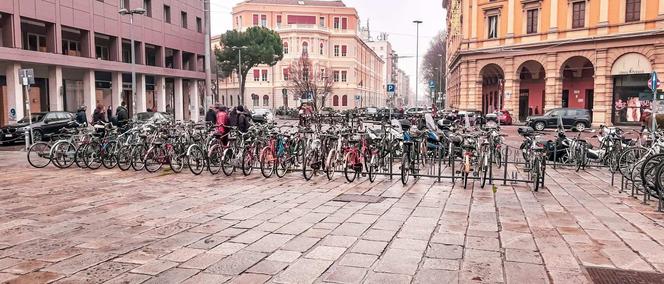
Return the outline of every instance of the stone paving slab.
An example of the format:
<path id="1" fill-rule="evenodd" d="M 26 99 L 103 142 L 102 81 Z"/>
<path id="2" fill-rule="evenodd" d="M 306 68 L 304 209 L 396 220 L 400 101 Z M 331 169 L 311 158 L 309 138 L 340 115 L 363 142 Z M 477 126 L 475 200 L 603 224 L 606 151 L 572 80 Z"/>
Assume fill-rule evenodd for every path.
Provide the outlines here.
<path id="1" fill-rule="evenodd" d="M 0 282 L 17 283 L 462 283 L 591 283 L 585 268 L 591 266 L 664 273 L 664 214 L 656 212 L 654 202 L 645 205 L 610 186 L 610 175 L 603 169 L 590 169 L 585 172 L 548 168 L 546 188 L 534 193 L 525 185 L 497 185 L 495 192 L 488 188 L 464 189 L 447 181 L 439 183 L 424 178 L 403 187 L 398 179 L 380 178 L 373 184 L 362 178 L 350 185 L 339 175 L 332 183 L 324 177 L 316 177 L 310 182 L 304 181 L 299 173 L 290 173 L 284 178 L 265 179 L 255 174 L 246 178 L 237 172 L 232 177 L 163 172 L 155 174 L 121 170 L 33 169 L 26 163 L 24 153 L 7 151 L 0 154 Z M 339 194 L 363 194 L 383 198 L 379 203 L 333 201 Z"/>

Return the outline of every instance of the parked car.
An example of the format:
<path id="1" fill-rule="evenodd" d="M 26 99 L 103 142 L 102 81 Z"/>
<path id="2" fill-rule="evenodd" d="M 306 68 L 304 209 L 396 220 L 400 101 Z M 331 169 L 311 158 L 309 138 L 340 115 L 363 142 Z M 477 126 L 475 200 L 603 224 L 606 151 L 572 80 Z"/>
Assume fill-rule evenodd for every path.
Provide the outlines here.
<path id="1" fill-rule="evenodd" d="M 172 121 L 173 117 L 168 113 L 164 112 L 140 112 L 142 113 L 137 113 L 135 117 L 135 120 L 139 122 L 145 122 L 152 121 L 150 122 L 165 121 Z"/>
<path id="2" fill-rule="evenodd" d="M 503 110 L 498 113 L 498 117 L 500 121 L 501 125 L 512 125 L 513 123 L 513 119 L 510 113 L 506 110 Z"/>
<path id="3" fill-rule="evenodd" d="M 572 129 L 578 131 L 582 131 L 591 126 L 591 115 L 590 110 L 585 109 L 565 108 L 557 108 L 548 111 L 540 116 L 529 116 L 526 120 L 526 125 L 531 127 L 538 131 L 544 130 L 546 128 L 554 128 L 558 127 L 560 121 L 562 121 L 563 127 Z"/>
<path id="4" fill-rule="evenodd" d="M 420 107 L 410 107 L 412 108 L 408 108 L 405 113 L 407 115 L 414 115 L 423 114 L 426 110 L 426 108 Z"/>
<path id="5" fill-rule="evenodd" d="M 41 141 L 49 138 L 52 134 L 57 133 L 64 128 L 75 127 L 75 115 L 72 113 L 61 111 L 57 111 L 53 112 L 42 112 L 32 113 L 32 122 L 34 141 Z M 24 132 L 29 126 L 29 120 L 27 116 L 17 122 L 12 124 L 7 125 L 0 128 L 0 144 L 8 144 L 25 141 Z"/>
<path id="6" fill-rule="evenodd" d="M 468 117 L 468 120 L 471 126 L 473 126 L 478 122 L 482 120 L 481 112 L 469 110 L 471 111 L 459 111 L 457 114 L 462 123 L 465 123 L 465 117 Z"/>
<path id="7" fill-rule="evenodd" d="M 274 116 L 270 109 L 254 109 L 251 114 L 251 117 L 254 122 L 259 123 L 273 122 L 274 120 Z"/>

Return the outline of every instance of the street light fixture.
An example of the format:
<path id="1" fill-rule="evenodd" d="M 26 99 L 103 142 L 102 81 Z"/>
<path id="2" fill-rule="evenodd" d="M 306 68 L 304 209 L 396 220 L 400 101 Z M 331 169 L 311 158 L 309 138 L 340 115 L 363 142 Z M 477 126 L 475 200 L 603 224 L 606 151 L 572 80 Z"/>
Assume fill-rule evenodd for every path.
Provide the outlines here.
<path id="1" fill-rule="evenodd" d="M 131 9 L 121 8 L 118 13 L 123 16 L 128 15 L 130 16 L 130 22 L 131 54 L 131 63 L 132 85 L 132 116 L 136 114 L 136 85 L 135 58 L 135 46 L 133 32 L 133 17 L 136 13 L 136 15 L 141 15 L 146 14 L 147 10 L 143 8 L 137 8 Z"/>
<path id="2" fill-rule="evenodd" d="M 244 106 L 244 91 L 242 87 L 242 62 L 241 51 L 249 48 L 246 46 L 232 46 L 231 48 L 234 50 L 238 50 L 238 72 L 239 86 L 240 100 L 239 104 Z"/>
<path id="3" fill-rule="evenodd" d="M 420 20 L 415 20 L 412 22 L 416 24 L 416 76 L 416 90 L 415 101 L 415 105 L 416 107 L 418 103 L 418 99 L 419 87 L 418 88 L 419 81 L 419 25 L 424 22 Z"/>

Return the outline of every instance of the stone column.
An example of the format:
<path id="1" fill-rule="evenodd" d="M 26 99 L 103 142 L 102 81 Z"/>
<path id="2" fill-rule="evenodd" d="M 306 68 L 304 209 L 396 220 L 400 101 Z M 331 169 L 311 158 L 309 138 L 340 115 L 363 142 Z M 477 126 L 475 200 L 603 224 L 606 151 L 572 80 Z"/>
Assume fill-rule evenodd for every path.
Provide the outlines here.
<path id="1" fill-rule="evenodd" d="M 188 92 L 190 103 L 190 120 L 196 122 L 199 120 L 199 96 L 198 83 L 196 80 L 192 80 L 188 85 Z"/>
<path id="2" fill-rule="evenodd" d="M 503 67 L 505 79 L 503 97 L 503 104 L 502 108 L 506 109 L 511 113 L 515 113 L 515 107 L 518 103 L 518 95 L 516 91 L 515 93 L 515 88 L 518 88 L 518 78 L 515 78 L 514 61 L 512 57 L 506 59 Z M 509 100 L 507 96 L 508 92 L 510 95 Z"/>
<path id="3" fill-rule="evenodd" d="M 182 78 L 175 78 L 174 81 L 174 93 L 175 97 L 174 102 L 174 112 L 176 121 L 179 120 L 183 120 L 184 116 L 183 115 L 183 82 Z"/>
<path id="4" fill-rule="evenodd" d="M 612 96 L 612 86 L 609 88 L 612 83 L 610 71 L 610 67 L 608 61 L 608 49 L 598 49 L 596 52 L 596 58 L 594 63 L 595 67 L 594 86 L 593 118 L 593 125 L 610 124 L 611 122 Z"/>
<path id="5" fill-rule="evenodd" d="M 145 74 L 136 74 L 136 106 L 137 112 L 144 112 L 147 110 L 146 103 L 146 81 Z"/>
<path id="6" fill-rule="evenodd" d="M 156 76 L 155 81 L 155 89 L 157 104 L 157 111 L 162 112 L 166 111 L 166 78 L 163 76 Z"/>
<path id="7" fill-rule="evenodd" d="M 547 53 L 546 58 L 545 67 L 544 65 L 546 75 L 545 82 L 545 99 L 543 112 L 544 112 L 557 107 L 561 105 L 559 102 L 562 98 L 558 90 L 559 78 L 560 75 L 557 64 L 557 53 Z"/>
<path id="8" fill-rule="evenodd" d="M 15 122 L 21 119 L 25 115 L 24 108 L 24 103 L 22 86 L 19 77 L 19 70 L 21 69 L 21 65 L 17 63 L 9 63 L 5 69 L 7 92 L 7 101 L 8 105 L 5 111 L 9 119 L 7 121 L 11 122 Z M 13 108 L 15 116 L 11 117 L 10 113 Z"/>
<path id="9" fill-rule="evenodd" d="M 467 78 L 469 86 L 469 93 L 467 99 L 467 103 L 465 104 L 465 108 L 470 109 L 481 109 L 481 103 L 482 81 L 479 77 L 479 70 L 477 70 L 477 61 L 472 60 L 468 65 L 468 69 Z M 479 103 L 477 102 L 479 98 Z"/>
<path id="10" fill-rule="evenodd" d="M 508 1 L 507 18 L 507 38 L 512 38 L 514 35 L 514 13 L 515 15 L 514 7 L 515 5 L 514 0 L 510 0 Z"/>
<path id="11" fill-rule="evenodd" d="M 122 101 L 123 83 L 122 75 L 124 75 L 120 72 L 112 72 L 111 74 L 111 78 L 112 82 L 111 83 L 112 87 L 111 90 L 111 94 L 112 108 L 115 115 L 115 111 Z"/>
<path id="12" fill-rule="evenodd" d="M 63 86 L 62 67 L 58 66 L 50 66 L 49 69 L 49 76 L 48 80 L 49 86 L 49 111 L 60 111 L 64 110 L 63 97 Z"/>
<path id="13" fill-rule="evenodd" d="M 96 106 L 96 97 L 95 78 L 95 74 L 94 70 L 83 70 L 83 85 L 84 105 L 87 106 L 89 122 L 91 122 L 92 114 Z"/>

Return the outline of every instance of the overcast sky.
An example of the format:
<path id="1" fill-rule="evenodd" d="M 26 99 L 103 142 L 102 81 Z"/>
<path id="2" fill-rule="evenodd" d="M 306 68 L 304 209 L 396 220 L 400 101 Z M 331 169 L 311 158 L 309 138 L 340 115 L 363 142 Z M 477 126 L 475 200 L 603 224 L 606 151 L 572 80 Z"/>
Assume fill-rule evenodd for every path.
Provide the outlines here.
<path id="1" fill-rule="evenodd" d="M 431 40 L 440 30 L 444 29 L 445 14 L 442 5 L 442 0 L 343 0 L 347 6 L 357 8 L 363 27 L 369 19 L 371 31 L 374 37 L 383 31 L 389 33 L 389 39 L 393 47 L 400 56 L 413 56 L 413 58 L 404 58 L 399 60 L 399 66 L 411 76 L 411 85 L 415 83 L 415 78 L 416 30 L 413 20 L 421 20 L 419 41 L 420 45 L 419 54 L 421 59 L 423 54 L 427 49 Z M 213 35 L 222 33 L 232 28 L 231 8 L 242 0 L 211 0 L 212 30 Z M 420 84 L 420 98 L 424 89 L 423 84 Z"/>

